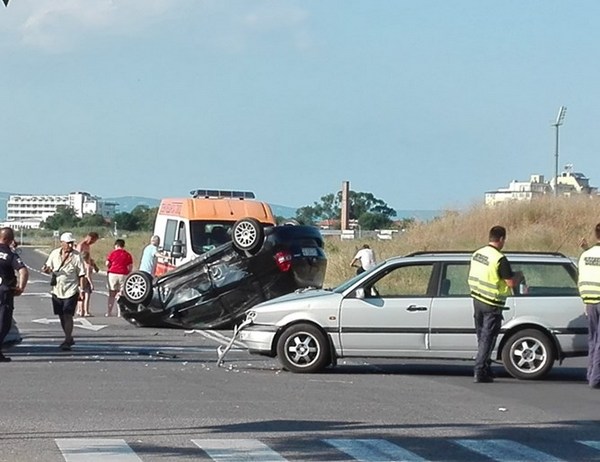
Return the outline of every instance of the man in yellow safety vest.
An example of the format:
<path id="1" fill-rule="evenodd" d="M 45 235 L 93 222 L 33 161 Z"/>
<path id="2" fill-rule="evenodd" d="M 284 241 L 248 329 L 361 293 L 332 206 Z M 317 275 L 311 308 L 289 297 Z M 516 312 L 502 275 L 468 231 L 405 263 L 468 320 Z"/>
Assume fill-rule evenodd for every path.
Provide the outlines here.
<path id="1" fill-rule="evenodd" d="M 510 263 L 501 251 L 504 246 L 506 238 L 506 229 L 501 226 L 493 226 L 489 232 L 489 244 L 472 253 L 468 281 L 474 308 L 474 321 L 478 346 L 474 369 L 474 383 L 493 383 L 493 376 L 491 368 L 491 354 L 495 346 L 496 340 L 501 328 L 503 318 L 502 313 L 508 296 L 513 294 L 511 289 L 517 285 L 523 277 L 521 272 L 513 272 Z"/>

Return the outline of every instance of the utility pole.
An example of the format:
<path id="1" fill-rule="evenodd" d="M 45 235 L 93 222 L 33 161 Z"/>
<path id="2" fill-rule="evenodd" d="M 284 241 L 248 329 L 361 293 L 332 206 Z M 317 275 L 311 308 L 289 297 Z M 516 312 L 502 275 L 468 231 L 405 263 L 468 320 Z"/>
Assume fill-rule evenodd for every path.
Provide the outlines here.
<path id="1" fill-rule="evenodd" d="M 556 198 L 558 195 L 558 188 L 559 154 L 559 128 L 563 123 L 566 113 L 566 106 L 561 106 L 557 115 L 556 122 L 552 125 L 556 128 L 555 137 L 555 173 L 554 194 Z"/>

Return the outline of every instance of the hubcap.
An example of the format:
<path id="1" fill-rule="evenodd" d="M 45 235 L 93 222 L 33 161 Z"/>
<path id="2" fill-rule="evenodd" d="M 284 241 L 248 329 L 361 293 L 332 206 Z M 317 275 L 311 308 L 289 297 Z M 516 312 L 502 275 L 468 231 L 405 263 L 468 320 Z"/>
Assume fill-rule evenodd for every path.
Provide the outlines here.
<path id="1" fill-rule="evenodd" d="M 141 300 L 145 293 L 146 293 L 147 287 L 146 281 L 140 276 L 132 276 L 127 281 L 125 289 L 127 294 L 131 299 L 136 301 Z"/>
<path id="2" fill-rule="evenodd" d="M 252 245 L 255 241 L 257 237 L 256 228 L 250 223 L 240 223 L 235 230 L 235 236 L 236 240 L 240 245 L 244 247 L 248 247 Z"/>
<path id="3" fill-rule="evenodd" d="M 319 357 L 320 349 L 318 341 L 309 333 L 298 333 L 288 339 L 285 346 L 287 355 L 289 360 L 296 365 L 301 367 L 310 366 Z"/>
<path id="4" fill-rule="evenodd" d="M 547 352 L 543 344 L 534 338 L 523 338 L 513 346 L 512 353 L 512 360 L 514 365 L 520 370 L 525 373 L 533 373 L 538 371 L 547 363 Z"/>

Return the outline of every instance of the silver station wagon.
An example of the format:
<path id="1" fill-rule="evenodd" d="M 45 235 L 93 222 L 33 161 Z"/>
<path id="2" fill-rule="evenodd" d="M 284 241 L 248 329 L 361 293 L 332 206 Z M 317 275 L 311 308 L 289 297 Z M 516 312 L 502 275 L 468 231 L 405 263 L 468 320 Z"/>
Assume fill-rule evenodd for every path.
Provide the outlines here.
<path id="1" fill-rule="evenodd" d="M 285 369 L 294 372 L 314 373 L 334 364 L 339 357 L 361 357 L 444 359 L 473 359 L 476 353 L 477 345 L 473 319 L 473 310 L 467 281 L 471 252 L 418 252 L 406 256 L 392 258 L 330 290 L 303 290 L 262 303 L 247 311 L 246 319 L 238 332 L 240 340 L 246 344 L 250 352 L 278 358 Z M 557 361 L 573 356 L 585 356 L 587 352 L 587 324 L 584 314 L 584 305 L 577 293 L 577 269 L 572 260 L 560 253 L 506 252 L 514 271 L 523 271 L 525 282 L 507 301 L 502 329 L 492 358 L 501 360 L 507 372 L 518 379 L 539 379 L 546 375 Z"/>

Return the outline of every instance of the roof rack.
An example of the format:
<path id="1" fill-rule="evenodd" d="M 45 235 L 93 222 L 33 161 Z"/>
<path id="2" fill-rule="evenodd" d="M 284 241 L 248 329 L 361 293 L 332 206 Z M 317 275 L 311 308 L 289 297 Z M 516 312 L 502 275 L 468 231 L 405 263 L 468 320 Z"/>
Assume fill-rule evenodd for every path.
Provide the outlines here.
<path id="1" fill-rule="evenodd" d="M 420 251 L 412 252 L 404 256 L 415 256 L 433 254 L 451 254 L 468 253 L 472 253 L 475 251 L 471 249 L 472 250 L 442 250 Z M 566 257 L 563 253 L 550 251 L 526 251 L 521 250 L 517 251 L 504 251 L 503 254 L 518 255 L 530 254 L 535 255 L 550 255 L 562 257 Z"/>
<path id="2" fill-rule="evenodd" d="M 189 191 L 193 198 L 227 198 L 250 199 L 254 199 L 256 195 L 252 192 L 246 191 L 222 190 L 195 189 L 195 190 Z"/>

